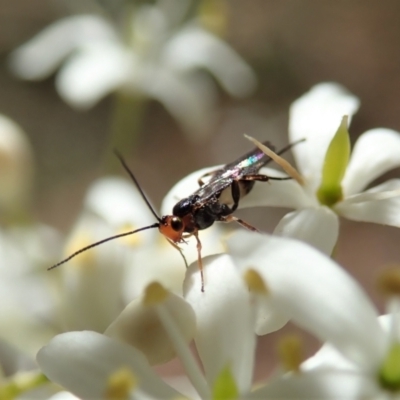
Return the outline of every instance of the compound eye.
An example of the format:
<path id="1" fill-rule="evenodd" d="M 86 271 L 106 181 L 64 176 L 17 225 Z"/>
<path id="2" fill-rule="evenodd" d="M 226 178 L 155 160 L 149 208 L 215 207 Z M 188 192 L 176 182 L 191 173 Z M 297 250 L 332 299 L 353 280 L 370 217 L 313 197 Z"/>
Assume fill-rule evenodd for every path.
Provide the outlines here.
<path id="1" fill-rule="evenodd" d="M 182 230 L 183 228 L 183 224 L 182 220 L 178 217 L 173 217 L 171 220 L 171 226 L 173 230 L 178 232 Z"/>

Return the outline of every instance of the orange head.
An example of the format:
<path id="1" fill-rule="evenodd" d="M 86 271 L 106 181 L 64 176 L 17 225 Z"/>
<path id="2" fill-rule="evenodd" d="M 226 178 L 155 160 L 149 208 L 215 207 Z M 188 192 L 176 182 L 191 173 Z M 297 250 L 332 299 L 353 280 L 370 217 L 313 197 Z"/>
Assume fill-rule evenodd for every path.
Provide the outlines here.
<path id="1" fill-rule="evenodd" d="M 185 230 L 185 225 L 182 219 L 179 217 L 171 215 L 167 215 L 162 217 L 158 228 L 161 233 L 167 238 L 176 243 L 182 242 L 182 235 Z"/>

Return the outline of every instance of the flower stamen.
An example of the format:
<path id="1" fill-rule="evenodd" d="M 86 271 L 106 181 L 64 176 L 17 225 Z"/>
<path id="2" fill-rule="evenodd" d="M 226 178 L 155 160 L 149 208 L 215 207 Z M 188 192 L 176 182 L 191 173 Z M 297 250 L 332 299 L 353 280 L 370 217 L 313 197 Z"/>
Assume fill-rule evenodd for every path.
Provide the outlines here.
<path id="1" fill-rule="evenodd" d="M 281 363 L 284 369 L 289 372 L 300 373 L 301 369 L 301 363 L 304 361 L 303 346 L 301 338 L 296 335 L 289 335 L 283 338 L 282 338 L 278 345 L 278 351 L 281 361 Z"/>
<path id="2" fill-rule="evenodd" d="M 391 268 L 382 273 L 377 282 L 378 287 L 383 294 L 389 297 L 396 297 L 400 296 L 400 268 Z"/>
<path id="3" fill-rule="evenodd" d="M 106 399 L 111 400 L 124 400 L 129 398 L 130 393 L 137 385 L 137 380 L 131 370 L 127 367 L 122 367 L 110 375 L 108 379 L 107 386 L 105 394 Z"/>
<path id="4" fill-rule="evenodd" d="M 301 185 L 304 186 L 304 179 L 296 169 L 286 160 L 281 157 L 265 145 L 254 138 L 250 136 L 245 134 L 244 136 L 253 143 L 269 157 L 274 161 L 291 177 L 295 180 Z"/>
<path id="5" fill-rule="evenodd" d="M 250 291 L 260 294 L 266 295 L 269 293 L 269 289 L 260 275 L 255 269 L 251 268 L 247 269 L 243 277 Z"/>
<path id="6" fill-rule="evenodd" d="M 161 303 L 165 301 L 169 295 L 168 291 L 159 283 L 157 282 L 153 282 L 149 284 L 145 290 L 145 294 L 143 300 L 143 304 L 149 306 L 153 306 Z"/>

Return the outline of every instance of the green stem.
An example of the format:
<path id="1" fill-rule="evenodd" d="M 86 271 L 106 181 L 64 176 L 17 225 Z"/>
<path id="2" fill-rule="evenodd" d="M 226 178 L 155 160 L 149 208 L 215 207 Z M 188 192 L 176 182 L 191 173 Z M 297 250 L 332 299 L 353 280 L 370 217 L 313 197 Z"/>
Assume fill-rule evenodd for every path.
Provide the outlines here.
<path id="1" fill-rule="evenodd" d="M 21 395 L 31 390 L 39 387 L 50 382 L 46 376 L 42 373 L 38 371 L 31 371 L 27 372 L 19 373 L 11 377 L 4 381 L 0 387 L 0 399 L 5 400 L 12 400 Z"/>
<path id="2" fill-rule="evenodd" d="M 117 91 L 115 99 L 114 109 L 111 126 L 111 138 L 106 149 L 105 160 L 105 170 L 109 173 L 116 173 L 120 171 L 120 164 L 113 152 L 114 148 L 120 151 L 126 156 L 132 153 L 140 132 L 144 115 L 146 110 L 147 100 L 145 97 L 130 95 Z"/>

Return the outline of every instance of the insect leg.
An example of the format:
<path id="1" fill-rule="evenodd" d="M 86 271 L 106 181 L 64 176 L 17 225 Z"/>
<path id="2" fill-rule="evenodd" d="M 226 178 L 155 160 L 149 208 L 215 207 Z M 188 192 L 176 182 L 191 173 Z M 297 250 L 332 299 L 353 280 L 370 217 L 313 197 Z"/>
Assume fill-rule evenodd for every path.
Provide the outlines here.
<path id="1" fill-rule="evenodd" d="M 232 214 L 237 208 L 239 204 L 240 196 L 240 190 L 239 181 L 235 180 L 233 180 L 231 186 L 231 194 L 233 202 L 233 205 L 230 210 Z"/>
<path id="2" fill-rule="evenodd" d="M 256 232 L 259 232 L 257 228 L 256 228 L 239 218 L 232 215 L 229 215 L 225 216 L 221 216 L 218 220 L 222 222 L 231 222 L 233 221 L 238 223 L 248 230 Z"/>
<path id="3" fill-rule="evenodd" d="M 176 249 L 178 250 L 182 257 L 185 264 L 186 268 L 188 268 L 188 264 L 185 256 L 182 250 L 177 244 L 170 240 L 171 239 L 166 238 L 168 242 L 169 243 Z"/>
<path id="4" fill-rule="evenodd" d="M 198 236 L 198 231 L 196 231 L 193 233 L 195 237 L 197 242 L 198 260 L 198 264 L 200 272 L 201 278 L 201 291 L 204 292 L 204 277 L 202 260 L 201 253 L 202 246 L 200 240 Z"/>
<path id="5" fill-rule="evenodd" d="M 202 186 L 206 183 L 202 180 L 205 178 L 213 175 L 217 172 L 221 170 L 217 169 L 206 173 L 199 178 L 198 181 L 199 186 Z"/>
<path id="6" fill-rule="evenodd" d="M 271 177 L 266 175 L 260 174 L 254 174 L 250 175 L 244 175 L 237 178 L 240 181 L 260 181 L 265 182 L 271 180 L 280 180 L 278 181 L 285 180 L 290 180 L 293 178 L 291 177 Z"/>

